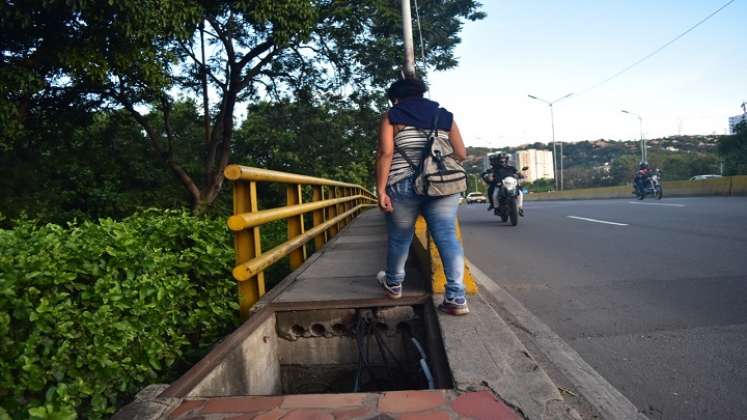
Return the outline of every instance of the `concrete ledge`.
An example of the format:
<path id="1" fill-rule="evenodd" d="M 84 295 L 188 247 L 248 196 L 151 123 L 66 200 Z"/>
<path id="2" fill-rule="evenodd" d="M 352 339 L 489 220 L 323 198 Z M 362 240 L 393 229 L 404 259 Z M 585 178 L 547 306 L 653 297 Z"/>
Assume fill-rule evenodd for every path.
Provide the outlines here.
<path id="1" fill-rule="evenodd" d="M 119 410 L 111 419 L 114 420 L 153 420 L 165 418 L 166 414 L 170 412 L 178 406 L 182 402 L 182 398 L 176 398 L 158 397 L 168 386 L 164 384 L 154 384 L 142 389 L 135 397 L 134 401 Z"/>
<path id="2" fill-rule="evenodd" d="M 555 385 L 534 359 L 505 322 L 482 297 L 482 292 L 469 300 L 470 315 L 459 317 L 439 314 L 438 318 L 442 332 L 444 345 L 456 390 L 464 392 L 477 391 L 487 389 L 521 413 L 528 419 L 546 420 L 581 419 L 578 413 L 566 403 Z M 434 305 L 439 304 L 444 296 L 434 295 Z"/>
<path id="3" fill-rule="evenodd" d="M 699 181 L 663 181 L 664 197 L 707 196 L 728 196 L 747 195 L 747 176 L 733 176 Z M 553 192 L 528 194 L 524 197 L 526 201 L 571 200 L 633 198 L 632 184 L 621 186 L 580 189 Z"/>

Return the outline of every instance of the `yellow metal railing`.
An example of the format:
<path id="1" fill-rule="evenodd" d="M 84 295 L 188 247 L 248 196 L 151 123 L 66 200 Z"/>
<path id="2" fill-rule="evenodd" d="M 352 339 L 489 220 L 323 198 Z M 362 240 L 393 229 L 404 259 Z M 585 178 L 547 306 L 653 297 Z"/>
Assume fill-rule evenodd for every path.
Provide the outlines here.
<path id="1" fill-rule="evenodd" d="M 286 256 L 290 256 L 290 269 L 295 270 L 307 259 L 306 244 L 314 239 L 315 250 L 319 249 L 365 208 L 374 206 L 376 201 L 372 193 L 359 185 L 307 176 L 236 165 L 228 165 L 224 172 L 225 177 L 234 182 L 233 205 L 234 214 L 228 219 L 228 225 L 235 235 L 236 264 L 232 274 L 239 284 L 239 299 L 241 315 L 245 319 L 251 307 L 265 292 L 264 270 Z M 257 187 L 258 182 L 279 183 L 286 184 L 286 207 L 259 210 Z M 281 219 L 287 220 L 287 241 L 266 252 L 262 253 L 260 226 Z M 303 186 L 311 186 L 311 202 L 303 203 Z M 304 224 L 304 215 L 311 213 L 312 227 L 306 231 Z"/>

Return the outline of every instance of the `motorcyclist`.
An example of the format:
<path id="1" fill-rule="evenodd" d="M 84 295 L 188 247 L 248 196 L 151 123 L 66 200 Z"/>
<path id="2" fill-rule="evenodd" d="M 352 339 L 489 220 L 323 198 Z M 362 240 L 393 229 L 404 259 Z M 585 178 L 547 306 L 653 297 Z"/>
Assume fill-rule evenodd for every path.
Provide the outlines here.
<path id="1" fill-rule="evenodd" d="M 636 191 L 636 193 L 643 194 L 647 185 L 649 179 L 656 171 L 650 167 L 646 161 L 640 161 L 639 168 L 635 175 L 634 180 L 634 184 Z"/>
<path id="2" fill-rule="evenodd" d="M 505 177 L 510 176 L 517 178 L 517 180 L 524 177 L 514 166 L 509 165 L 509 155 L 501 151 L 500 153 L 488 156 L 491 167 L 482 173 L 481 177 L 489 183 L 488 195 L 489 199 L 489 203 L 488 211 L 497 209 L 498 205 L 494 196 L 496 188 Z M 523 216 L 523 194 L 520 187 L 517 204 L 519 215 Z"/>

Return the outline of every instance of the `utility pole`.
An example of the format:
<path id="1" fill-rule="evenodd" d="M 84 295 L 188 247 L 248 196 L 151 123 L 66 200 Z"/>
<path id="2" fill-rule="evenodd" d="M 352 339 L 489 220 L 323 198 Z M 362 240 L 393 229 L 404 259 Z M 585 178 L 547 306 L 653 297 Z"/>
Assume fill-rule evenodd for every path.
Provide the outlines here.
<path id="1" fill-rule="evenodd" d="M 563 160 L 562 141 L 560 145 L 560 175 L 558 178 L 557 163 L 557 152 L 555 136 L 553 105 L 556 103 L 573 95 L 574 93 L 572 92 L 552 101 L 548 101 L 530 94 L 528 97 L 544 103 L 548 105 L 550 110 L 551 116 L 552 143 L 553 145 L 553 167 L 555 186 L 556 191 L 561 190 L 562 191 L 564 187 L 563 180 Z"/>
<path id="2" fill-rule="evenodd" d="M 200 38 L 201 60 L 200 72 L 202 88 L 203 102 L 203 108 L 204 116 L 203 116 L 205 143 L 209 145 L 210 139 L 210 123 L 211 119 L 210 114 L 210 107 L 208 93 L 208 84 L 207 75 L 208 71 L 207 66 L 205 51 L 204 28 L 204 20 L 200 22 L 199 30 L 200 32 Z"/>
<path id="3" fill-rule="evenodd" d="M 415 60 L 411 12 L 410 0 L 401 0 L 401 10 L 403 25 L 403 37 L 405 53 L 404 62 L 403 75 L 405 79 L 416 79 Z"/>
<path id="4" fill-rule="evenodd" d="M 637 117 L 639 121 L 640 137 L 641 160 L 641 162 L 647 162 L 647 150 L 643 134 L 642 123 L 642 117 L 638 114 L 625 110 L 621 110 L 621 112 Z"/>

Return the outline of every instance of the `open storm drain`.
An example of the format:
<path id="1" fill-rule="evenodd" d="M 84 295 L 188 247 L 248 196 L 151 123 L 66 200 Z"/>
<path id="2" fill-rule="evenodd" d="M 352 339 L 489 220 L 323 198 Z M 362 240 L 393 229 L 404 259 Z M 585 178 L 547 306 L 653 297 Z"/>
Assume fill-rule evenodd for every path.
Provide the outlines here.
<path id="1" fill-rule="evenodd" d="M 328 393 L 375 392 L 398 390 L 442 389 L 452 387 L 452 382 L 434 307 L 428 302 L 423 304 L 380 307 L 274 311 L 243 326 L 203 360 L 203 364 L 211 363 L 212 367 L 197 366 L 180 380 L 194 383 L 182 395 L 194 397 Z"/>
<path id="2" fill-rule="evenodd" d="M 432 389 L 437 387 L 434 377 L 434 360 L 428 356 L 432 351 L 427 345 L 427 336 L 422 312 L 424 307 L 399 306 L 395 307 L 355 309 L 339 309 L 283 312 L 277 313 L 278 353 L 282 394 L 366 392 L 412 389 Z"/>

